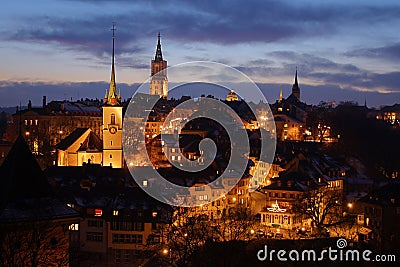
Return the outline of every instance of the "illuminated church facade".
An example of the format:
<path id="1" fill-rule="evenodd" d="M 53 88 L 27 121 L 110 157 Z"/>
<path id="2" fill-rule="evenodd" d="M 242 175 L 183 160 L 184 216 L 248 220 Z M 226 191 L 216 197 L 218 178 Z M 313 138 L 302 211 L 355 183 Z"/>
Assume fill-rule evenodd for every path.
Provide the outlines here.
<path id="1" fill-rule="evenodd" d="M 122 149 L 123 113 L 123 107 L 120 93 L 117 89 L 115 74 L 115 37 L 114 33 L 115 29 L 113 26 L 112 45 L 112 53 L 111 76 L 110 85 L 104 96 L 102 108 L 102 123 L 100 127 L 100 132 L 102 139 L 90 128 L 77 128 L 56 146 L 57 152 L 56 166 L 81 166 L 85 164 L 98 164 L 115 168 L 122 168 L 124 165 L 124 161 Z M 163 59 L 161 45 L 160 34 L 158 34 L 158 41 L 155 56 L 151 63 L 151 72 L 150 95 L 157 95 L 166 99 L 168 94 L 167 61 Z"/>

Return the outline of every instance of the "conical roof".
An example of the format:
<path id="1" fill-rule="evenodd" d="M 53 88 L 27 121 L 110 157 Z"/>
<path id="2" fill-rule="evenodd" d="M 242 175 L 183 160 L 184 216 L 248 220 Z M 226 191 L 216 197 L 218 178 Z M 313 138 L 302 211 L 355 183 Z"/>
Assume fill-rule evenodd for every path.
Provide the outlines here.
<path id="1" fill-rule="evenodd" d="M 52 196 L 52 192 L 51 187 L 44 174 L 30 150 L 28 145 L 22 136 L 20 135 L 15 142 L 0 168 L 0 208 L 9 203 L 7 202 L 16 201 L 21 199 L 47 197 Z"/>

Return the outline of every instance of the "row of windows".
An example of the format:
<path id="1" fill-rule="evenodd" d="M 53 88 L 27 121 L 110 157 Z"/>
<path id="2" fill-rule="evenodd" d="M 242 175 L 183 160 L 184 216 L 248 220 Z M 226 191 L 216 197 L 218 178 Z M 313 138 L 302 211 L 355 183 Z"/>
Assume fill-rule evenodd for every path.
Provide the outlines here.
<path id="1" fill-rule="evenodd" d="M 134 258 L 139 256 L 140 254 L 141 253 L 137 250 L 124 250 L 117 249 L 115 252 L 114 256 L 116 264 L 117 263 L 127 263 L 131 262 Z"/>
<path id="2" fill-rule="evenodd" d="M 103 242 L 103 233 L 101 232 L 87 232 L 87 236 L 86 240 L 88 241 L 97 242 Z"/>
<path id="3" fill-rule="evenodd" d="M 298 194 L 294 195 L 296 194 L 279 193 L 274 193 L 270 192 L 269 195 L 269 197 L 277 197 L 286 198 L 288 197 L 292 199 L 296 197 L 297 199 L 299 196 Z"/>
<path id="4" fill-rule="evenodd" d="M 179 161 L 181 160 L 181 156 L 171 156 L 171 160 L 174 161 L 176 160 Z"/>
<path id="5" fill-rule="evenodd" d="M 137 234 L 113 234 L 112 237 L 112 243 L 121 244 L 142 244 L 143 242 L 143 235 Z"/>
<path id="6" fill-rule="evenodd" d="M 275 215 L 263 214 L 262 218 L 262 222 L 266 223 L 270 223 L 287 224 L 294 224 L 301 223 L 301 219 L 297 217 L 293 217 L 285 215 Z"/>
<path id="7" fill-rule="evenodd" d="M 34 120 L 24 120 L 24 124 L 26 125 L 30 124 L 28 125 L 38 125 L 38 120 L 36 119 Z"/>
<path id="8" fill-rule="evenodd" d="M 206 194 L 204 195 L 200 195 L 199 198 L 200 201 L 207 200 L 208 199 L 208 195 Z"/>
<path id="9" fill-rule="evenodd" d="M 111 224 L 111 230 L 130 231 L 144 231 L 144 223 L 140 222 L 122 221 L 112 221 Z"/>
<path id="10" fill-rule="evenodd" d="M 103 227 L 103 221 L 101 220 L 88 220 L 88 227 L 96 227 L 100 228 Z"/>

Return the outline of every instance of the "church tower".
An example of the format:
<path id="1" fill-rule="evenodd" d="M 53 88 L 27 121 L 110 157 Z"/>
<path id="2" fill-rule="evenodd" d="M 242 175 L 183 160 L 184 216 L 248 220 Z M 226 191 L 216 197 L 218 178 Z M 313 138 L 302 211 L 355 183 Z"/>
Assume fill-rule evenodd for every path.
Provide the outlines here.
<path id="1" fill-rule="evenodd" d="M 163 59 L 161 47 L 160 36 L 160 32 L 158 35 L 158 42 L 156 50 L 155 58 L 151 62 L 151 73 L 150 90 L 150 94 L 153 95 L 159 95 L 160 97 L 167 98 L 168 96 L 168 90 L 167 67 L 167 61 Z"/>
<path id="2" fill-rule="evenodd" d="M 117 94 L 116 84 L 115 77 L 114 54 L 115 32 L 115 26 L 113 23 L 112 46 L 112 62 L 111 79 L 109 88 L 104 98 L 103 113 L 103 166 L 111 166 L 115 168 L 122 168 L 123 164 L 122 143 L 122 120 L 123 122 L 122 111 L 121 98 L 120 93 Z"/>
<path id="3" fill-rule="evenodd" d="M 296 68 L 295 79 L 294 83 L 292 87 L 292 95 L 295 96 L 300 102 L 300 89 L 298 84 L 297 71 L 297 66 Z"/>

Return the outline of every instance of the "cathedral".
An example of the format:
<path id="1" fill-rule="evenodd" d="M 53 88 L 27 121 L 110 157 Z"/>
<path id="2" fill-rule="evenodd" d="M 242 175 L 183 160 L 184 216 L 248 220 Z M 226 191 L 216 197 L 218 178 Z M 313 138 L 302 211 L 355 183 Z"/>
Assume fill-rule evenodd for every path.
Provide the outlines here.
<path id="1" fill-rule="evenodd" d="M 154 60 L 151 61 L 151 72 L 150 91 L 150 95 L 158 95 L 166 99 L 168 96 L 168 90 L 167 67 L 167 61 L 163 59 L 162 51 L 161 49 L 160 32 L 158 35 L 158 41 Z"/>
<path id="2" fill-rule="evenodd" d="M 100 127 L 100 132 L 102 139 L 90 128 L 77 128 L 57 145 L 57 158 L 56 165 L 61 166 L 81 166 L 85 164 L 98 164 L 115 168 L 122 168 L 124 165 L 124 161 L 122 149 L 123 109 L 120 92 L 117 90 L 115 74 L 115 29 L 113 25 L 112 44 L 111 78 L 109 87 L 105 94 L 102 107 L 102 124 Z M 159 33 L 155 56 L 151 63 L 151 72 L 150 95 L 157 95 L 161 98 L 167 98 L 168 94 L 167 63 L 163 58 L 161 47 L 160 33 Z"/>

